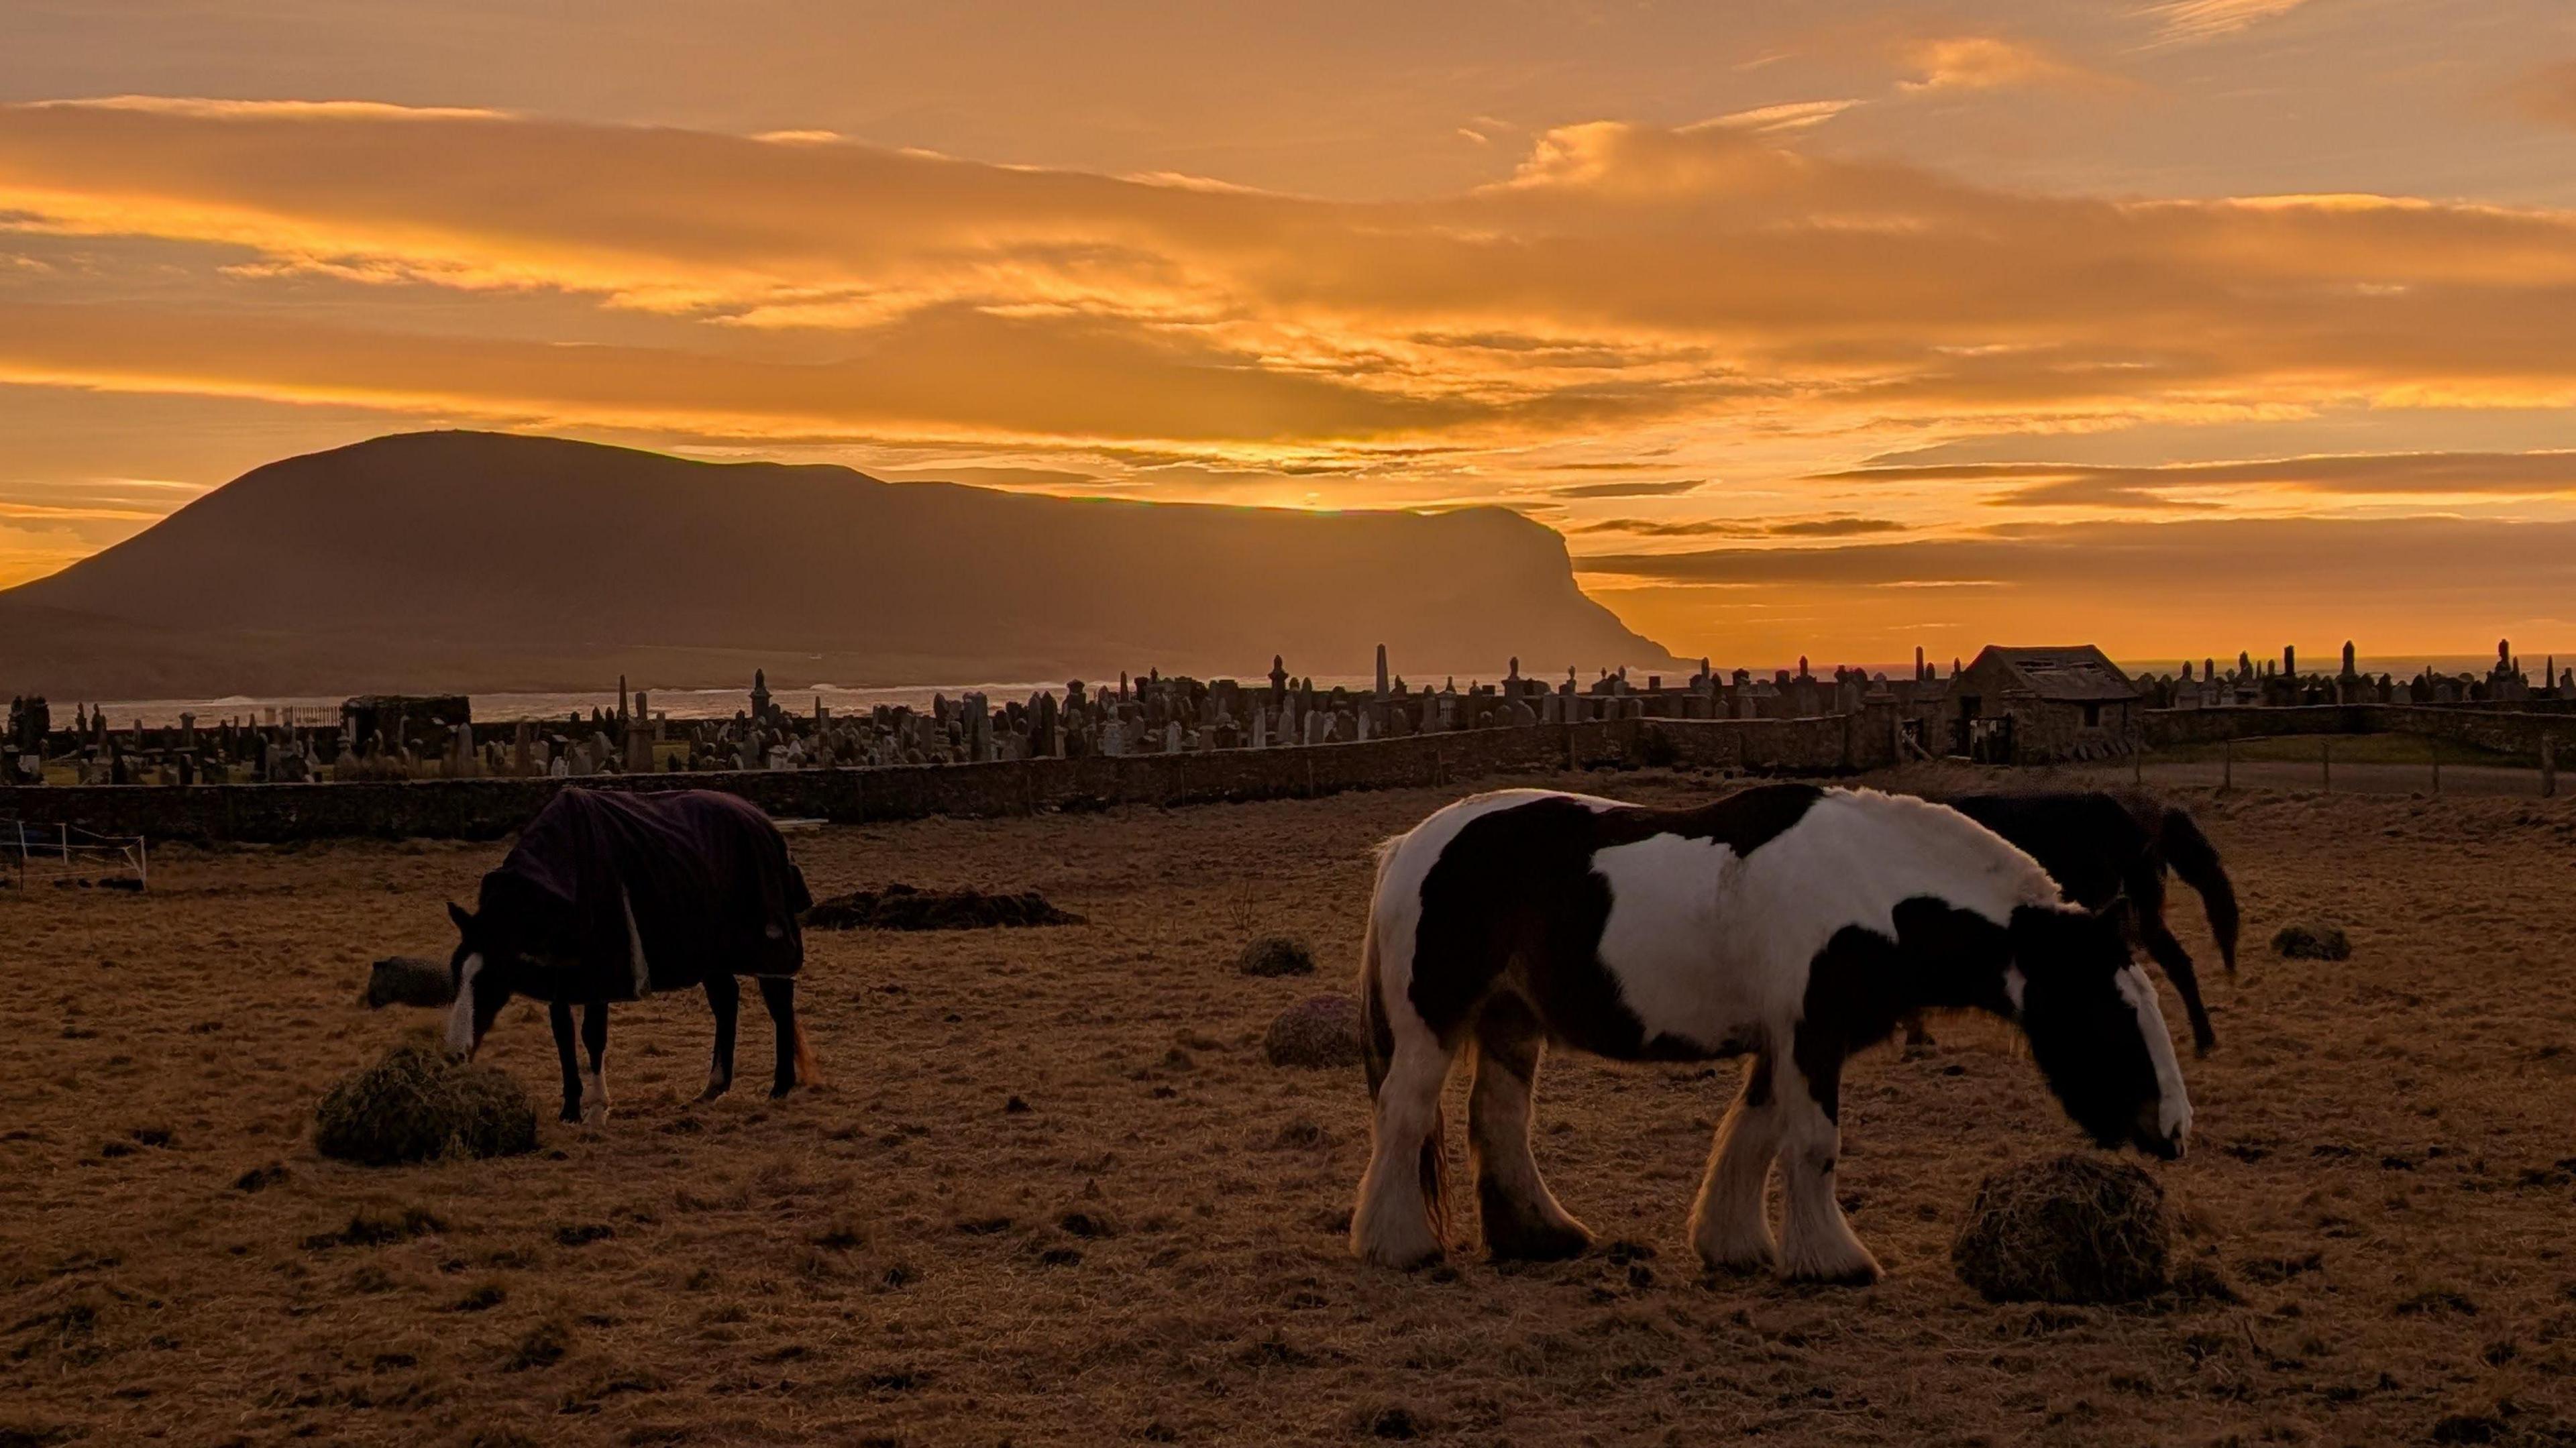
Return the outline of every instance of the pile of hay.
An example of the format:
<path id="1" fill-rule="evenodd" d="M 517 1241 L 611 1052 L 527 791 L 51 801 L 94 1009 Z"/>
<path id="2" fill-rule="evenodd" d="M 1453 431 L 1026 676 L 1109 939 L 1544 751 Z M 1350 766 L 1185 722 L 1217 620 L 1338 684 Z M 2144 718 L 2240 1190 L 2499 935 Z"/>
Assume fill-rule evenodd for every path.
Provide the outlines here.
<path id="1" fill-rule="evenodd" d="M 1310 947 L 1303 940 L 1284 936 L 1266 936 L 1252 941 L 1245 946 L 1237 958 L 1236 966 L 1240 974 L 1257 977 L 1276 977 L 1314 974 L 1315 964 Z"/>
<path id="2" fill-rule="evenodd" d="M 2007 1168 L 1985 1177 L 1971 1202 L 1968 1220 L 1952 1247 L 1952 1260 L 1959 1279 L 1991 1301 L 2042 1301 L 2071 1304 L 2116 1303 L 2151 1295 L 2170 1286 L 2169 1261 L 2172 1233 L 2158 1182 L 2134 1164 L 2091 1155 L 2070 1154 Z"/>
<path id="3" fill-rule="evenodd" d="M 1056 908 L 1039 893 L 991 894 L 975 890 L 923 890 L 896 882 L 881 892 L 852 892 L 816 903 L 803 918 L 806 926 L 814 929 L 941 930 L 1081 924 L 1084 917 Z"/>
<path id="4" fill-rule="evenodd" d="M 315 1145 L 324 1155 L 368 1165 L 387 1165 L 450 1157 L 489 1157 L 529 1152 L 537 1145 L 536 1115 L 526 1094 L 513 1077 L 498 1069 L 452 1060 L 434 1038 L 420 1036 L 397 1045 L 376 1064 L 345 1077 L 322 1101 L 315 1112 Z"/>
<path id="5" fill-rule="evenodd" d="M 1275 1066 L 1322 1068 L 1348 1067 L 1362 1061 L 1363 1024 L 1358 1003 L 1347 995 L 1327 994 L 1308 998 L 1282 1012 L 1269 1027 L 1264 1040 L 1265 1057 Z"/>
<path id="6" fill-rule="evenodd" d="M 392 957 L 373 962 L 362 1002 L 369 1010 L 393 1004 L 443 1008 L 454 1003 L 454 976 L 446 963 L 411 957 Z"/>
<path id="7" fill-rule="evenodd" d="M 2340 961 L 2350 958 L 2351 949 L 2347 936 L 2341 928 L 2332 926 L 2314 927 L 2294 922 L 2279 929 L 2271 939 L 2272 949 L 2283 958 Z"/>

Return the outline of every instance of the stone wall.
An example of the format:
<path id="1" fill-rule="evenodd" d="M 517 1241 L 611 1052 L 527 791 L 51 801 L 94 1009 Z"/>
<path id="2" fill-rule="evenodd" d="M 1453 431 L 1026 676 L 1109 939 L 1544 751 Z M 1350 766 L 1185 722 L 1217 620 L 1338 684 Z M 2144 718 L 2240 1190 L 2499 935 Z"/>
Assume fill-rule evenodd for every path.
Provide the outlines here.
<path id="1" fill-rule="evenodd" d="M 523 778 L 175 786 L 0 787 L 0 818 L 165 839 L 271 842 L 337 837 L 498 838 L 518 828 L 566 783 L 629 789 L 711 788 L 741 795 L 779 818 L 822 818 L 838 823 L 948 816 L 990 816 L 1135 804 L 1158 806 L 1314 796 L 1346 791 L 1454 783 L 1513 773 L 1644 762 L 1728 768 L 1760 773 L 1829 773 L 1881 767 L 1895 759 L 1896 710 L 1874 705 L 1861 713 L 1794 720 L 1633 719 L 1450 732 L 1344 744 L 1119 757 L 1047 758 L 973 764 L 596 776 L 581 779 Z"/>

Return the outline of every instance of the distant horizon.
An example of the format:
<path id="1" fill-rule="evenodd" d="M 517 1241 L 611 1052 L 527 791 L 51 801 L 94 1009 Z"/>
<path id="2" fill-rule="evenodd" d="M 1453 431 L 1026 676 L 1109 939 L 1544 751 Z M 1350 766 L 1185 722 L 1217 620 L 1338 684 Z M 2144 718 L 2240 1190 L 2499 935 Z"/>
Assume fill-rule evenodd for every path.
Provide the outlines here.
<path id="1" fill-rule="evenodd" d="M 139 717 L 147 727 L 177 726 L 183 713 L 195 713 L 201 728 L 241 714 L 260 722 L 268 708 L 296 709 L 300 723 L 318 723 L 337 716 L 341 703 L 352 695 L 243 696 L 89 701 L 44 696 L 59 728 L 66 727 L 74 706 L 106 710 L 111 727 L 126 727 Z M 807 683 L 788 685 L 771 682 L 772 699 L 793 713 L 807 713 L 818 693 L 833 714 L 880 704 L 925 707 L 934 695 L 954 699 L 968 692 L 986 692 L 995 703 L 1024 699 L 1042 689 L 1062 692 L 1070 681 L 984 681 L 857 686 Z M 614 686 L 601 690 L 464 690 L 480 720 L 540 719 L 617 704 Z M 738 686 L 630 687 L 629 693 L 647 694 L 654 712 L 676 719 L 730 718 L 748 700 L 750 682 Z M 2402 682 L 2428 666 L 2442 674 L 2485 673 L 2493 657 L 2467 654 L 2408 656 L 2404 664 L 2356 654 L 2356 671 L 2374 678 L 2385 672 Z M 1911 676 L 1912 664 L 1907 660 L 1892 664 L 1810 663 L 1813 673 L 1829 678 L 1836 667 L 1855 667 L 1896 680 Z M 2179 674 L 2182 659 L 2136 661 L 2113 659 L 2131 677 Z M 1374 686 L 1368 674 L 1312 675 L 1318 689 L 1343 687 L 1362 692 Z M 2299 655 L 2301 673 L 2335 674 L 2340 668 L 2339 651 L 2321 657 L 2326 667 L 2316 668 L 2304 648 Z M 1455 674 L 1459 688 L 1499 683 L 1504 674 L 1474 675 Z M 1205 679 L 1233 678 L 1238 684 L 1267 686 L 1266 674 L 1218 674 Z M 2522 656 L 2527 672 L 2537 679 L 2547 651 Z M 1796 662 L 1753 669 L 1757 678 L 1768 679 Z M 2576 645 L 2554 656 L 2576 668 Z M 2278 651 L 2253 657 L 2257 667 L 2278 662 Z M 1404 674 L 1407 684 L 1419 691 L 1426 679 Z M 1949 660 L 1934 663 L 1942 678 L 1950 676 Z M 2234 653 L 2219 658 L 2222 671 L 2234 666 Z M 1439 688 L 1450 675 L 1430 677 L 1428 687 Z M 1102 688 L 1103 680 L 1083 679 L 1086 689 Z M 1642 686 L 1644 677 L 1631 670 L 1632 683 Z M 1116 688 L 1114 672 L 1105 683 Z"/>

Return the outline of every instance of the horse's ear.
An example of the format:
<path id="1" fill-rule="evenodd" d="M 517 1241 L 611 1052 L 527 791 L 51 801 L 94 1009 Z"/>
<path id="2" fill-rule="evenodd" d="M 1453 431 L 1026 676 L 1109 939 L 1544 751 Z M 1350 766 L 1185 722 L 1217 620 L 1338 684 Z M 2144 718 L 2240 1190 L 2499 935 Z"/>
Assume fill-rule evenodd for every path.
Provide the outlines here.
<path id="1" fill-rule="evenodd" d="M 447 904 L 447 911 L 452 921 L 462 934 L 471 934 L 475 919 L 473 915 L 452 901 Z"/>

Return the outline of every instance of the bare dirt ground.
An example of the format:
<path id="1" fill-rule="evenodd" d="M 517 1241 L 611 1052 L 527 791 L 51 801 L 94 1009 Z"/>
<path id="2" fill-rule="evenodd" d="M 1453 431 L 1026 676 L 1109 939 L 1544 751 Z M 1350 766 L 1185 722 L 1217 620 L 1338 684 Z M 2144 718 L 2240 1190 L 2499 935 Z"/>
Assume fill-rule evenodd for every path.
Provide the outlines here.
<path id="1" fill-rule="evenodd" d="M 2564 801 L 2196 795 L 2247 902 L 2246 973 L 2221 979 L 2187 890 L 2175 912 L 2210 977 L 2221 1051 L 2189 1067 L 2199 1134 L 2187 1160 L 2155 1168 L 2240 1302 L 2193 1295 L 2111 1310 L 1988 1305 L 1953 1279 L 1946 1250 L 1981 1173 L 2079 1142 L 2001 1028 L 1950 1022 L 1932 1056 L 1870 1053 L 1846 1083 L 1846 1187 L 1856 1226 L 1893 1272 L 1864 1291 L 1700 1278 L 1680 1225 L 1735 1072 L 1551 1060 L 1540 1095 L 1541 1159 L 1566 1202 L 1618 1249 L 1564 1265 L 1394 1274 L 1354 1264 L 1340 1234 L 1367 1141 L 1359 1072 L 1274 1070 L 1258 1047 L 1271 1015 L 1308 992 L 1347 988 L 1374 842 L 1456 793 L 1423 790 L 1232 807 L 830 830 L 793 841 L 818 895 L 887 883 L 1040 890 L 1090 923 L 1045 930 L 815 936 L 804 997 L 829 1085 L 776 1106 L 762 1099 L 767 1023 L 746 1005 L 743 1088 L 697 1108 L 709 1026 L 695 995 L 618 1009 L 604 1131 L 555 1126 L 552 1048 L 539 1010 L 513 1005 L 486 1051 L 550 1104 L 537 1156 L 375 1171 L 321 1160 L 308 1145 L 312 1104 L 422 1016 L 355 1005 L 370 958 L 447 950 L 441 902 L 466 898 L 499 846 L 357 844 L 159 854 L 148 896 L 41 890 L 0 902 L 0 1443 L 1335 1443 L 1406 1437 L 1458 1443 L 2022 1443 L 2576 1443 L 2576 951 L 2566 907 L 2576 810 Z M 1325 965 L 1313 980 L 1238 977 L 1234 953 L 1256 931 L 1308 935 Z M 2356 954 L 2340 964 L 2275 961 L 2262 943 L 2290 918 L 2345 926 Z M 1722 785 L 1655 772 L 1554 781 L 1652 801 L 1704 796 Z"/>

